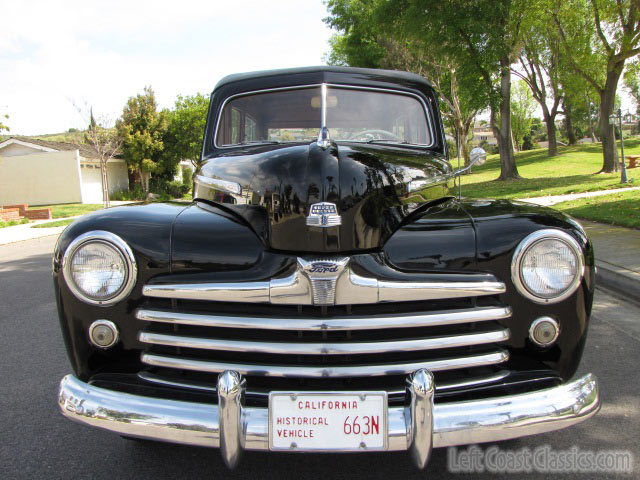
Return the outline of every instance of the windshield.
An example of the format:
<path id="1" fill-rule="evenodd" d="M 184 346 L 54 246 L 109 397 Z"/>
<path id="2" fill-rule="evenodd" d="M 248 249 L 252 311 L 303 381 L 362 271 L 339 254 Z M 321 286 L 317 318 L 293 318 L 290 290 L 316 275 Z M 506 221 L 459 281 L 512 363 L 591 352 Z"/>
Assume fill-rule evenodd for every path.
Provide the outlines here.
<path id="1" fill-rule="evenodd" d="M 320 86 L 250 94 L 237 97 L 225 103 L 217 128 L 216 146 L 224 146 L 258 143 L 306 142 L 316 140 L 322 124 L 323 94 Z M 326 123 L 331 140 L 338 141 L 381 143 L 398 143 L 420 145 L 432 144 L 424 105 L 418 98 L 411 95 L 383 91 L 329 86 L 326 90 Z"/>

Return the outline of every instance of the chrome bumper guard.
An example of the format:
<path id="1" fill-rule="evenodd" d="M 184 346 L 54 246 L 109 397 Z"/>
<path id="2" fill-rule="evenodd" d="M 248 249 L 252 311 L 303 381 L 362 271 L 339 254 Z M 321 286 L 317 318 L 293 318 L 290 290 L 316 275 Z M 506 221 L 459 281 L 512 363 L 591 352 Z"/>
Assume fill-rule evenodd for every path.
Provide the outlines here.
<path id="1" fill-rule="evenodd" d="M 583 421 L 596 414 L 600 407 L 598 383 L 595 375 L 589 374 L 574 381 L 557 387 L 521 394 L 479 400 L 433 404 L 434 382 L 432 373 L 421 368 L 408 377 L 408 385 L 411 401 L 407 407 L 389 407 L 388 412 L 388 451 L 409 450 L 418 468 L 423 468 L 428 461 L 432 448 L 498 441 L 561 429 Z M 227 371 L 220 374 L 218 381 L 219 405 L 160 399 L 129 394 L 97 387 L 83 382 L 69 374 L 61 380 L 58 402 L 63 415 L 84 424 L 112 431 L 126 436 L 199 446 L 218 447 L 227 466 L 235 467 L 243 450 L 268 450 L 268 408 L 244 407 L 245 380 L 237 372 Z"/>

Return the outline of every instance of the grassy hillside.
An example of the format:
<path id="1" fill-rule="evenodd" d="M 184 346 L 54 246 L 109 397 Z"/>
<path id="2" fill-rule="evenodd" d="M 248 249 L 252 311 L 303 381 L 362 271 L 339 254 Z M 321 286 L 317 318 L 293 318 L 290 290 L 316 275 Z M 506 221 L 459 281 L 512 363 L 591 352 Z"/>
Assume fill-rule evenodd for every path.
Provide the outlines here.
<path id="1" fill-rule="evenodd" d="M 36 135 L 32 136 L 32 138 L 50 141 L 66 142 L 69 143 L 80 144 L 85 143 L 84 137 L 85 133 L 84 131 L 79 131 L 77 132 L 69 132 L 50 134 L 40 135 Z"/>

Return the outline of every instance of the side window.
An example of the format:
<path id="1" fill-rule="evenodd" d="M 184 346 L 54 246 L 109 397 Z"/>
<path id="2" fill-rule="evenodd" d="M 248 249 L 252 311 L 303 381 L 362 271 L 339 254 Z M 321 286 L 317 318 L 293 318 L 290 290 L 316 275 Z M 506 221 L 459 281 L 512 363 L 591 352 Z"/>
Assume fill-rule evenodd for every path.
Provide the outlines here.
<path id="1" fill-rule="evenodd" d="M 243 141 L 254 141 L 258 140 L 257 131 L 257 123 L 250 115 L 245 115 L 244 122 L 244 137 Z"/>
<path id="2" fill-rule="evenodd" d="M 238 144 L 244 142 L 257 140 L 257 124 L 256 120 L 239 108 L 232 107 L 226 109 L 224 114 L 221 119 L 221 134 L 225 144 Z"/>
<path id="3" fill-rule="evenodd" d="M 239 110 L 232 108 L 231 111 L 231 124 L 230 135 L 231 143 L 234 144 L 240 143 L 241 121 L 240 123 L 241 114 Z"/>

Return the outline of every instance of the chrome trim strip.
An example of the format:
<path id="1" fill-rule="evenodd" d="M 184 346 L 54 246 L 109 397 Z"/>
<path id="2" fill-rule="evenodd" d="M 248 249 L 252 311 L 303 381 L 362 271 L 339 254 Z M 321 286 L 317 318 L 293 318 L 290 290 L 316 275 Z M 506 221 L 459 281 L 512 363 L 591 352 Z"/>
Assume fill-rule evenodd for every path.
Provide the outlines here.
<path id="1" fill-rule="evenodd" d="M 217 393 L 217 387 L 212 385 L 211 383 L 199 382 L 189 380 L 179 381 L 167 377 L 163 377 L 147 371 L 141 371 L 137 373 L 138 378 L 148 382 L 166 386 L 209 392 L 213 393 Z"/>
<path id="2" fill-rule="evenodd" d="M 321 87 L 321 129 L 327 127 L 327 84 L 322 82 Z"/>
<path id="3" fill-rule="evenodd" d="M 419 314 L 401 314 L 366 317 L 302 318 L 252 317 L 182 313 L 170 310 L 141 309 L 137 310 L 135 315 L 138 320 L 195 326 L 247 329 L 310 331 L 318 331 L 367 330 L 393 328 L 413 328 L 449 325 L 505 319 L 511 317 L 512 311 L 510 307 L 481 307 L 481 308 L 432 312 Z"/>
<path id="4" fill-rule="evenodd" d="M 193 284 L 144 285 L 142 293 L 146 296 L 158 298 L 167 298 L 195 300 L 262 303 L 269 302 L 269 282 L 239 282 L 235 283 L 215 283 Z"/>
<path id="5" fill-rule="evenodd" d="M 287 277 L 258 282 L 244 282 L 144 285 L 142 294 L 149 297 L 217 301 L 309 305 L 315 304 L 312 285 L 318 278 L 323 276 L 307 271 L 309 265 L 313 265 L 319 259 L 298 257 L 296 271 Z M 382 302 L 418 301 L 502 294 L 506 292 L 505 284 L 498 281 L 474 282 L 407 282 L 380 280 L 355 274 L 348 265 L 349 257 L 342 257 L 334 261 L 342 262 L 336 276 L 335 294 L 327 297 L 327 305 L 372 304 Z"/>
<path id="6" fill-rule="evenodd" d="M 435 404 L 433 408 L 433 436 L 432 444 L 435 448 L 503 440 L 558 430 L 581 422 L 595 415 L 600 407 L 599 385 L 595 375 L 589 374 L 560 386 L 528 393 L 461 402 Z M 145 397 L 104 389 L 82 382 L 71 374 L 61 380 L 58 395 L 58 402 L 61 413 L 68 418 L 87 425 L 129 436 L 199 446 L 220 447 L 219 411 L 217 405 Z M 243 407 L 241 444 L 248 450 L 268 450 L 268 412 L 267 408 Z M 390 407 L 388 413 L 388 450 L 408 450 L 410 443 L 410 433 L 407 426 L 412 421 L 405 407 Z"/>
<path id="7" fill-rule="evenodd" d="M 563 231 L 555 229 L 541 229 L 530 234 L 521 241 L 514 252 L 511 265 L 511 278 L 519 293 L 526 298 L 538 304 L 551 304 L 559 302 L 567 298 L 575 292 L 579 287 L 584 276 L 585 266 L 584 254 L 580 245 L 572 236 Z M 527 251 L 538 242 L 543 241 L 549 239 L 554 239 L 563 243 L 573 251 L 576 257 L 577 264 L 576 275 L 565 291 L 559 295 L 554 297 L 545 297 L 539 296 L 529 290 L 522 278 L 521 273 L 522 261 Z"/>
<path id="8" fill-rule="evenodd" d="M 508 329 L 485 332 L 419 339 L 372 342 L 319 343 L 287 342 L 265 342 L 238 340 L 230 340 L 190 337 L 141 331 L 138 336 L 138 340 L 143 343 L 168 346 L 223 351 L 291 355 L 343 355 L 400 352 L 428 350 L 460 347 L 485 344 L 506 341 L 511 337 Z"/>
<path id="9" fill-rule="evenodd" d="M 379 302 L 419 301 L 437 299 L 454 298 L 500 294 L 506 292 L 506 288 L 504 284 L 500 282 L 462 282 L 458 283 L 446 282 L 402 282 L 378 281 Z"/>
<path id="10" fill-rule="evenodd" d="M 270 364 L 254 365 L 238 363 L 202 360 L 154 354 L 143 352 L 140 357 L 142 363 L 153 366 L 214 373 L 219 373 L 229 369 L 246 376 L 313 378 L 324 378 L 331 377 L 335 378 L 401 375 L 406 375 L 422 368 L 432 371 L 439 371 L 499 364 L 505 362 L 509 359 L 509 353 L 505 350 L 498 350 L 492 353 L 409 363 L 360 365 L 336 366 L 297 366 Z"/>
<path id="11" fill-rule="evenodd" d="M 441 382 L 436 385 L 436 391 L 448 391 L 461 388 L 478 386 L 497 382 L 506 378 L 509 376 L 510 372 L 506 370 L 502 370 L 492 375 L 481 377 L 472 377 L 464 380 L 445 382 Z"/>
<path id="12" fill-rule="evenodd" d="M 128 296 L 136 284 L 138 270 L 134 254 L 128 244 L 119 236 L 107 231 L 97 230 L 84 233 L 78 236 L 69 244 L 64 253 L 62 260 L 62 273 L 66 284 L 73 294 L 80 300 L 92 305 L 103 306 L 109 306 L 119 302 Z M 96 299 L 86 296 L 78 286 L 74 282 L 71 272 L 71 267 L 72 259 L 76 251 L 87 243 L 102 243 L 114 248 L 121 256 L 126 266 L 127 272 L 126 278 L 120 288 L 115 294 L 108 298 L 102 299 Z"/>
<path id="13" fill-rule="evenodd" d="M 136 375 L 141 379 L 148 382 L 166 386 L 196 390 L 214 393 L 216 392 L 216 387 L 209 383 L 190 380 L 175 380 L 169 377 L 165 377 L 146 371 L 141 371 Z M 510 371 L 502 370 L 495 374 L 484 377 L 474 377 L 464 380 L 459 381 L 441 382 L 435 386 L 437 392 L 443 392 L 466 387 L 479 386 L 497 382 L 509 376 Z M 388 395 L 405 395 L 405 389 L 387 390 Z M 264 392 L 248 389 L 247 393 L 253 395 L 260 395 L 269 396 Z"/>
<path id="14" fill-rule="evenodd" d="M 210 177 L 198 174 L 194 176 L 194 182 L 199 185 L 203 185 L 209 188 L 213 188 L 230 194 L 237 195 L 242 195 L 242 186 L 238 183 Z"/>

